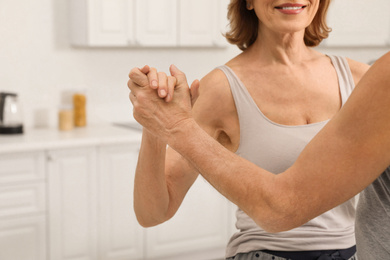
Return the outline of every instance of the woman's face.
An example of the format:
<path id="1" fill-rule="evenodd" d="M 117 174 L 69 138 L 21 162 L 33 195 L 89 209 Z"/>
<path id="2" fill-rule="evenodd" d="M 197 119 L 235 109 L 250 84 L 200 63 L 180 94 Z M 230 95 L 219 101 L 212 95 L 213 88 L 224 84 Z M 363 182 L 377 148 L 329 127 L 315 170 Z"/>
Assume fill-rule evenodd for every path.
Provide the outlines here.
<path id="1" fill-rule="evenodd" d="M 318 10 L 320 0 L 247 0 L 249 9 L 254 9 L 259 21 L 259 29 L 262 30 L 266 27 L 271 30 L 282 33 L 291 33 L 301 31 L 310 25 Z"/>

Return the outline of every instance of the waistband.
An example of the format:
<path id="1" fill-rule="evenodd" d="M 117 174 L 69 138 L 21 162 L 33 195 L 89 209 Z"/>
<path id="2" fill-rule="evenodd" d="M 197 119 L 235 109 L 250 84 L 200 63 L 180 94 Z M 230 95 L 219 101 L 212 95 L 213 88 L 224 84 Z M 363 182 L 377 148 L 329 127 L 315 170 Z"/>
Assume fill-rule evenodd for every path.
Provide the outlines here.
<path id="1" fill-rule="evenodd" d="M 288 251 L 290 252 L 282 251 L 261 250 L 262 252 L 276 256 L 292 260 L 328 260 L 326 259 L 333 260 L 347 260 L 351 258 L 356 252 L 356 246 L 346 249 L 330 250 L 308 251 Z"/>

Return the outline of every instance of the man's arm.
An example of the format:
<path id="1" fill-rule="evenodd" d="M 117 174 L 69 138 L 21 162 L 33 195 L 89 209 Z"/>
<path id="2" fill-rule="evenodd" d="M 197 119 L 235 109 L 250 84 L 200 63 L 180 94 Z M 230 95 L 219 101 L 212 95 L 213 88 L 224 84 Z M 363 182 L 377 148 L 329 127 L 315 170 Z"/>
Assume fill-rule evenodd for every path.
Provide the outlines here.
<path id="1" fill-rule="evenodd" d="M 275 175 L 230 152 L 209 136 L 196 124 L 187 108 L 189 100 L 188 87 L 181 72 L 175 71 L 178 83 L 173 101 L 169 105 L 156 99 L 151 100 L 139 90 L 142 101 L 132 100 L 135 110 L 134 116 L 138 121 L 160 137 L 185 158 L 222 194 L 246 212 L 256 223 L 269 232 L 278 232 L 296 227 L 351 198 L 362 190 L 378 177 L 390 163 L 390 53 L 383 57 L 367 72 L 343 108 L 306 147 L 294 165 L 284 173 Z M 148 109 L 152 104 L 155 109 Z"/>

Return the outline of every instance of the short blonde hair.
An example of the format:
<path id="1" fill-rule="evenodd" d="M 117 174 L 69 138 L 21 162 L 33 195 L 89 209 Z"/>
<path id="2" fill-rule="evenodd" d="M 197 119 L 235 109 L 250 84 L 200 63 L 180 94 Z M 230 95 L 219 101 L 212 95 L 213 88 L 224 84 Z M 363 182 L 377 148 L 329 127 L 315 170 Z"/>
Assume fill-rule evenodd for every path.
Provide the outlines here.
<path id="1" fill-rule="evenodd" d="M 230 30 L 224 34 L 226 38 L 231 44 L 237 45 L 239 49 L 244 50 L 251 46 L 256 41 L 258 34 L 258 19 L 254 11 L 246 8 L 246 0 L 231 0 L 228 9 L 228 17 L 230 24 Z M 312 22 L 305 30 L 304 41 L 306 46 L 313 47 L 318 46 L 323 39 L 327 38 L 331 30 L 326 23 L 326 16 L 331 0 L 320 0 L 319 8 Z"/>

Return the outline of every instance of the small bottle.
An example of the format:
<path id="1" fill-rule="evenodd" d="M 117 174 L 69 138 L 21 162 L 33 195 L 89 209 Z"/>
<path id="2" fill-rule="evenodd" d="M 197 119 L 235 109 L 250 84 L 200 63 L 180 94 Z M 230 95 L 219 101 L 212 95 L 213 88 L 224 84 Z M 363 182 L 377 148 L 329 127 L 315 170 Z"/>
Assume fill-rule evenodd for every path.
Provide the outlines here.
<path id="1" fill-rule="evenodd" d="M 86 96 L 83 94 L 79 93 L 75 93 L 73 96 L 74 119 L 74 125 L 77 127 L 82 127 L 86 126 Z"/>
<path id="2" fill-rule="evenodd" d="M 61 107 L 58 114 L 59 130 L 64 131 L 69 131 L 73 129 L 74 125 L 74 117 L 73 108 L 70 106 L 64 106 L 62 107 Z"/>

